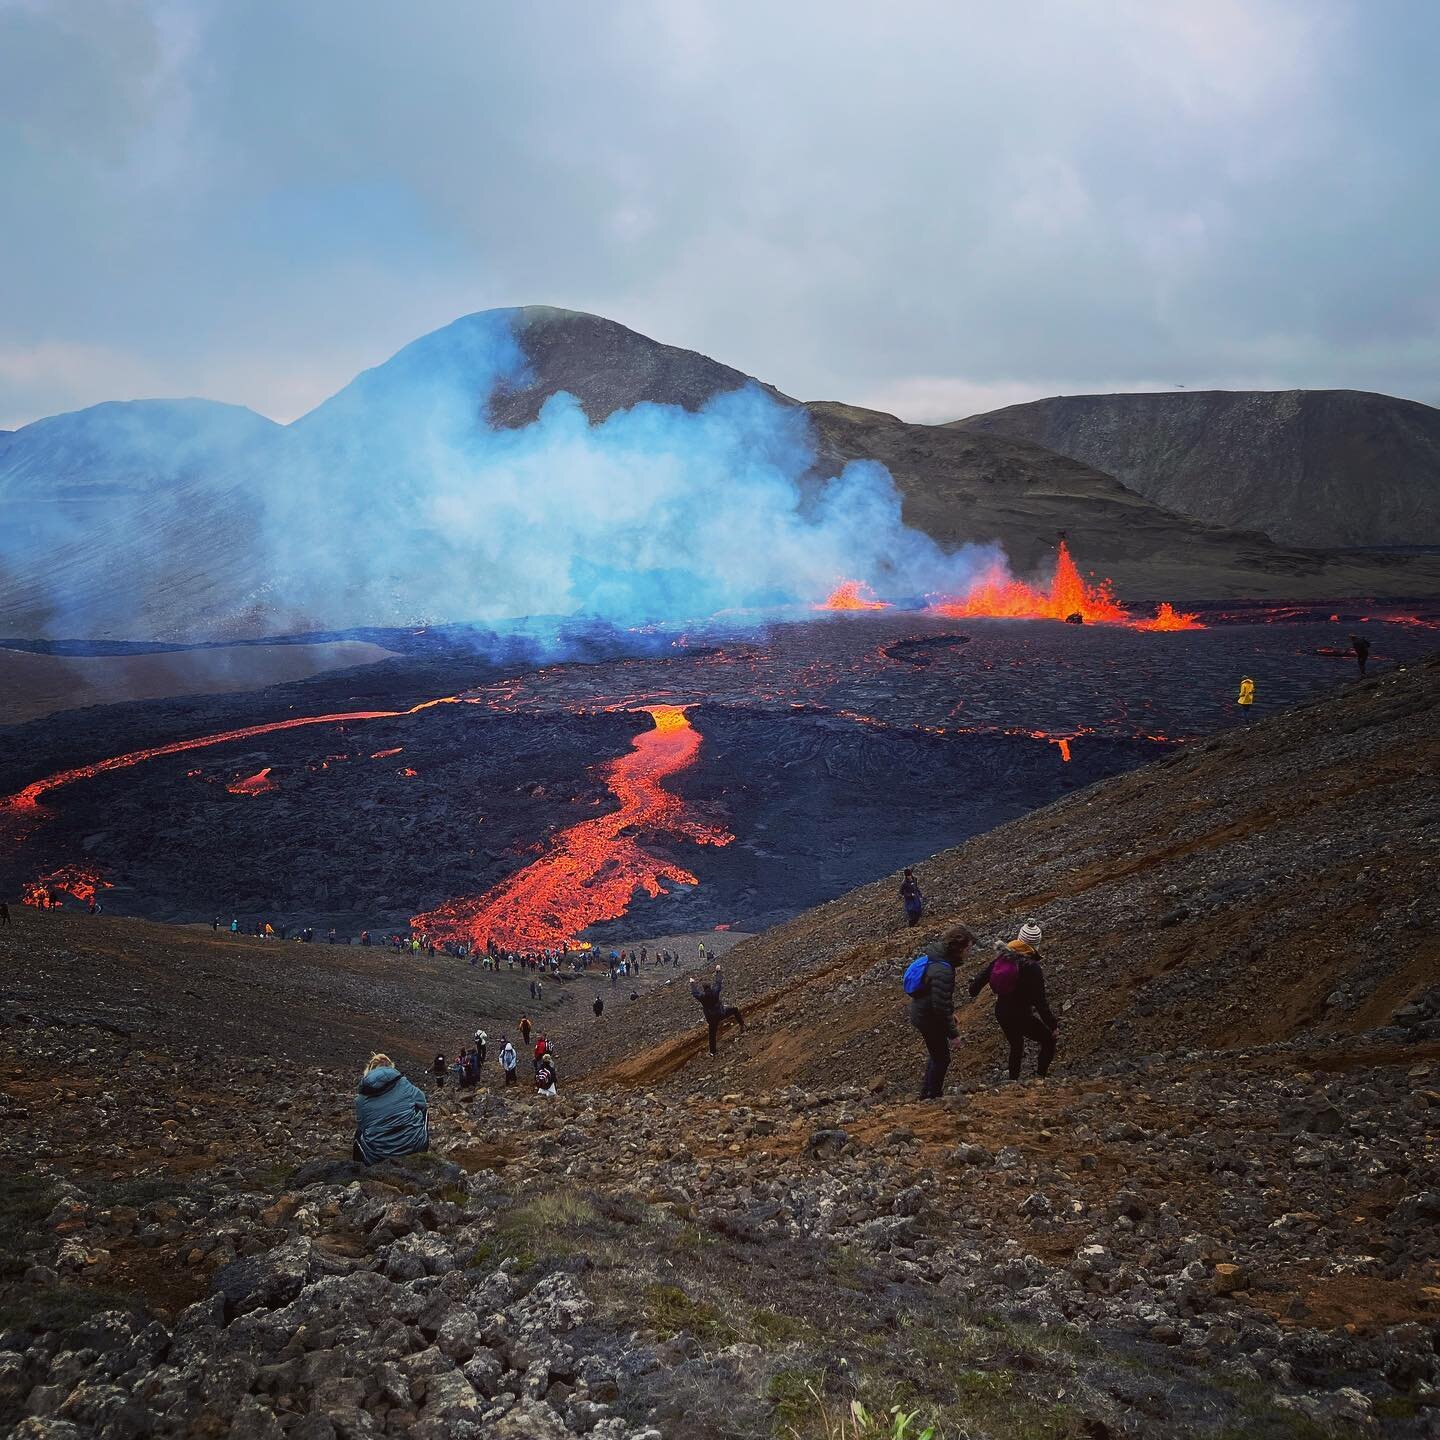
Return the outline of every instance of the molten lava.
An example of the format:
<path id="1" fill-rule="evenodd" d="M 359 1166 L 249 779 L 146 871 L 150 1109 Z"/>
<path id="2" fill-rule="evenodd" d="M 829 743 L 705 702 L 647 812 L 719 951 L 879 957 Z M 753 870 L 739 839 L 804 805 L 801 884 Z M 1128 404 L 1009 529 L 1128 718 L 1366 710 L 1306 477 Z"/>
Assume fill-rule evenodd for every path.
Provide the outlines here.
<path id="1" fill-rule="evenodd" d="M 1192 612 L 1177 612 L 1169 602 L 1161 602 L 1158 607 L 1155 616 L 1149 619 L 1134 620 L 1130 622 L 1132 628 L 1144 631 L 1174 631 L 1197 630 L 1207 628 L 1199 620 L 1197 614 Z"/>
<path id="2" fill-rule="evenodd" d="M 878 599 L 868 585 L 859 580 L 845 580 L 840 583 L 823 602 L 811 608 L 818 610 L 859 611 L 872 611 L 890 608 L 888 602 Z"/>
<path id="3" fill-rule="evenodd" d="M 271 779 L 271 767 L 267 766 L 253 775 L 235 780 L 225 787 L 229 793 L 238 795 L 255 796 L 263 794 L 278 788 L 278 782 Z"/>
<path id="4" fill-rule="evenodd" d="M 54 789 L 107 772 L 130 767 L 149 760 L 232 742 L 320 724 L 406 717 L 441 704 L 458 703 L 460 696 L 445 696 L 421 702 L 405 710 L 378 710 L 295 717 L 169 743 L 120 755 L 52 775 L 33 782 L 14 794 L 0 801 L 0 812 L 16 816 L 38 811 L 41 796 Z"/>
<path id="5" fill-rule="evenodd" d="M 635 736 L 629 752 L 605 764 L 602 773 L 620 808 L 562 830 L 549 841 L 540 857 L 478 898 L 454 899 L 410 921 L 414 929 L 449 939 L 465 939 L 482 948 L 490 938 L 505 948 L 547 948 L 570 942 L 589 925 L 623 915 L 637 889 L 653 898 L 665 892 L 664 883 L 697 884 L 696 875 L 649 853 L 639 838 L 664 834 L 702 844 L 725 845 L 735 837 L 688 815 L 680 797 L 663 788 L 663 780 L 695 763 L 702 737 L 690 723 L 684 705 L 644 706 L 655 726 Z"/>
<path id="6" fill-rule="evenodd" d="M 941 599 L 930 607 L 931 613 L 958 618 L 1013 618 L 1066 620 L 1076 614 L 1086 621 L 1124 622 L 1130 617 L 1116 599 L 1108 579 L 1090 584 L 1080 574 L 1064 541 L 1059 543 L 1054 577 L 1048 591 L 1039 590 L 1010 576 L 999 564 L 986 571 L 963 597 Z"/>
<path id="7" fill-rule="evenodd" d="M 23 904 L 37 908 L 50 908 L 57 903 L 56 892 L 62 892 L 87 905 L 94 900 L 98 890 L 112 888 L 111 883 L 101 878 L 98 873 L 83 866 L 71 864 L 64 866 L 32 882 L 23 889 L 21 899 Z"/>
<path id="8" fill-rule="evenodd" d="M 387 758 L 402 753 L 404 747 L 397 746 L 376 751 L 369 757 L 372 759 L 378 759 Z"/>

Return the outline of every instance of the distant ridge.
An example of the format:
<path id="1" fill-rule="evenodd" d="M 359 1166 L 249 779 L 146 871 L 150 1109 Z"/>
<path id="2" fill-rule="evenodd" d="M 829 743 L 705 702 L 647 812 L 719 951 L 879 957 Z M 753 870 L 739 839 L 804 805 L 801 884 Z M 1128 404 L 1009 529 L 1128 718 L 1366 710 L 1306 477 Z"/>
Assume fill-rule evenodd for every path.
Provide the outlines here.
<path id="1" fill-rule="evenodd" d="M 1217 391 L 1060 396 L 1012 406 L 953 422 L 953 428 L 1030 441 L 1110 473 L 1153 502 L 1213 524 L 1260 531 L 1280 543 L 1328 547 L 1381 547 L 1440 543 L 1440 410 L 1412 401 L 1352 389 L 1272 392 Z"/>

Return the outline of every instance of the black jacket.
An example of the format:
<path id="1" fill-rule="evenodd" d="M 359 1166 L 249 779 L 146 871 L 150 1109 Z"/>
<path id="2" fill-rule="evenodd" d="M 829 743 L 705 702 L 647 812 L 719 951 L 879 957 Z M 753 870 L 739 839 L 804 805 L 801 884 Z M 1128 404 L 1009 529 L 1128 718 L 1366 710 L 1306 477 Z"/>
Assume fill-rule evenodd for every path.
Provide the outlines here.
<path id="1" fill-rule="evenodd" d="M 692 994 L 700 1003 L 707 1020 L 723 1018 L 725 1008 L 721 1000 L 722 977 L 718 970 L 714 976 L 713 983 L 709 985 L 692 984 L 691 989 Z"/>
<path id="2" fill-rule="evenodd" d="M 954 1018 L 955 986 L 955 969 L 948 961 L 931 957 L 928 962 L 924 980 L 918 990 L 909 999 L 909 1022 L 919 1029 L 943 1019 L 952 1038 L 958 1033 Z"/>
<path id="3" fill-rule="evenodd" d="M 1044 977 L 1038 952 L 1033 953 L 1011 952 L 1019 962 L 1019 979 L 1013 992 L 996 998 L 996 1014 L 999 1019 L 1016 1018 L 1035 1013 L 1048 1028 L 1055 1029 L 1057 1022 L 1047 1003 Z M 997 954 L 969 983 L 969 994 L 975 998 L 988 985 Z"/>

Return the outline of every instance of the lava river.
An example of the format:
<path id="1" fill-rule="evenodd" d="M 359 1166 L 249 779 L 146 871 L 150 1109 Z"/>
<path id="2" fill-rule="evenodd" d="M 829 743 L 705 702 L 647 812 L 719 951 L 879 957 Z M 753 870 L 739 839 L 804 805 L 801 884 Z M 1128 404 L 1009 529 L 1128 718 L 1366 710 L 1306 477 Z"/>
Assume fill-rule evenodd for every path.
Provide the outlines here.
<path id="1" fill-rule="evenodd" d="M 40 798 L 50 791 L 97 775 L 131 767 L 153 759 L 320 724 L 343 723 L 409 716 L 441 704 L 459 703 L 461 696 L 446 696 L 427 700 L 405 710 L 380 710 L 348 712 L 288 718 L 172 742 L 123 754 L 54 774 L 33 782 L 14 794 L 0 800 L 0 813 L 17 817 L 38 812 Z M 268 777 L 268 770 L 243 783 L 251 788 L 232 789 L 232 793 L 259 793 L 270 786 L 257 783 Z"/>
<path id="2" fill-rule="evenodd" d="M 553 837 L 540 857 L 478 898 L 457 898 L 411 920 L 413 929 L 447 939 L 466 939 L 481 948 L 491 939 L 506 948 L 550 947 L 573 941 L 588 925 L 624 915 L 637 889 L 653 897 L 664 893 L 664 883 L 696 884 L 696 875 L 649 853 L 640 838 L 660 833 L 702 844 L 726 845 L 734 835 L 689 816 L 681 798 L 663 787 L 663 780 L 695 763 L 702 737 L 690 723 L 684 706 L 657 705 L 642 707 L 654 720 L 654 728 L 637 734 L 628 753 L 606 763 L 602 772 L 620 808 L 569 827 Z"/>

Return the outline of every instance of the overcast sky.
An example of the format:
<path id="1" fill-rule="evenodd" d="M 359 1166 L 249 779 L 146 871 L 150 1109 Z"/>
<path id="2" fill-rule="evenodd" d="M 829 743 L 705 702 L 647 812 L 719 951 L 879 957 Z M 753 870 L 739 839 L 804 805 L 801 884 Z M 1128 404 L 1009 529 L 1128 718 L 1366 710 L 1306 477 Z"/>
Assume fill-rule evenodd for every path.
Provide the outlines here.
<path id="1" fill-rule="evenodd" d="M 1138 388 L 1355 386 L 1440 403 L 1439 5 L 1429 0 L 987 0 L 815 0 L 549 0 L 536 5 L 485 0 L 216 0 L 0 0 L 0 427 L 113 398 L 198 393 L 290 420 L 416 336 L 475 309 L 539 302 L 590 310 L 749 371 L 804 399 L 837 398 L 937 421 L 1044 394 Z"/>

